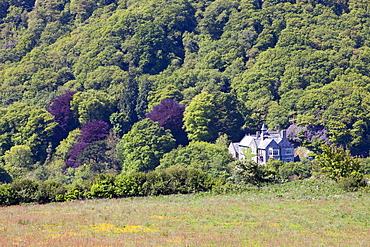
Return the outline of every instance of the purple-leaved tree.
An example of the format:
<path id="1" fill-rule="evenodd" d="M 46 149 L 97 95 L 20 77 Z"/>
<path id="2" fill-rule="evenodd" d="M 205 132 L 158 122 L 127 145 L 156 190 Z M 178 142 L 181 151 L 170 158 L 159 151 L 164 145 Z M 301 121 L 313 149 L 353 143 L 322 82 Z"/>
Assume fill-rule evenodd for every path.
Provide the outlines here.
<path id="1" fill-rule="evenodd" d="M 310 143 L 314 146 L 318 146 L 325 143 L 327 144 L 331 143 L 329 141 L 328 132 L 323 126 L 319 125 L 317 125 L 299 126 L 293 123 L 293 124 L 288 127 L 287 132 L 287 136 L 289 140 L 297 144 L 300 144 L 305 143 L 306 145 Z"/>
<path id="2" fill-rule="evenodd" d="M 183 128 L 183 118 L 184 114 L 185 106 L 177 103 L 175 99 L 163 99 L 159 105 L 153 107 L 153 110 L 147 114 L 147 118 L 151 119 L 152 121 L 156 121 L 159 125 L 165 129 L 169 129 L 176 140 L 177 145 L 187 145 L 189 141 L 188 140 L 187 135 Z"/>
<path id="3" fill-rule="evenodd" d="M 61 96 L 57 98 L 53 99 L 51 105 L 47 109 L 48 112 L 54 116 L 54 121 L 59 124 L 54 128 L 54 134 L 53 138 L 57 145 L 60 141 L 67 137 L 70 131 L 77 127 L 77 121 L 74 119 L 70 104 L 73 96 L 76 92 L 68 91 Z"/>
<path id="4" fill-rule="evenodd" d="M 108 136 L 109 132 L 109 124 L 103 121 L 98 120 L 94 120 L 83 125 L 81 129 L 81 134 L 79 135 L 77 143 L 71 148 L 71 152 L 68 154 L 68 158 L 66 162 L 66 168 L 70 167 L 75 168 L 79 167 L 82 164 L 78 160 L 79 155 L 91 144 L 94 142 L 103 140 Z"/>

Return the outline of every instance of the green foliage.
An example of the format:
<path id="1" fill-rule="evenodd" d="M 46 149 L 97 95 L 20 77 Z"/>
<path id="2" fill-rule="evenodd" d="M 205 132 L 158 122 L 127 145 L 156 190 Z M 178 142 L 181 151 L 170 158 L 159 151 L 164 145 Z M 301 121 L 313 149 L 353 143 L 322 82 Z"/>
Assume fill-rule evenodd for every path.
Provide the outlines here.
<path id="1" fill-rule="evenodd" d="M 273 181 L 274 177 L 274 172 L 265 168 L 264 166 L 250 160 L 239 160 L 234 163 L 233 176 L 232 175 L 233 180 L 237 183 L 247 184 L 251 184 L 255 185 L 260 186 L 264 183 L 270 182 Z"/>
<path id="2" fill-rule="evenodd" d="M 211 120 L 213 117 L 216 109 L 213 103 L 213 97 L 210 93 L 203 92 L 193 98 L 188 107 L 186 107 L 184 114 L 184 125 L 185 129 L 188 133 L 188 139 L 195 141 L 211 141 L 216 139 L 216 133 L 212 132 L 211 125 Z"/>
<path id="3" fill-rule="evenodd" d="M 94 174 L 92 170 L 91 171 L 91 166 L 87 164 L 83 164 L 77 168 L 67 168 L 65 171 L 65 176 L 67 177 L 67 181 L 65 181 L 69 184 L 83 184 L 85 180 L 86 181 L 93 178 L 94 176 Z"/>
<path id="4" fill-rule="evenodd" d="M 60 143 L 56 148 L 55 154 L 55 158 L 60 159 L 64 161 L 67 159 L 67 154 L 70 153 L 71 149 L 78 139 L 78 137 L 81 133 L 81 130 L 79 129 L 74 129 L 76 130 L 72 130 L 65 139 L 60 142 Z"/>
<path id="5" fill-rule="evenodd" d="M 89 195 L 94 198 L 111 198 L 116 197 L 115 190 L 116 192 L 115 185 L 115 178 L 113 175 L 107 174 L 100 174 L 93 185 L 91 186 Z"/>
<path id="6" fill-rule="evenodd" d="M 128 133 L 123 136 L 120 142 L 117 146 L 117 157 L 122 166 L 122 171 L 126 173 L 132 172 L 153 170 L 159 165 L 159 161 L 163 155 L 175 147 L 175 141 L 169 130 L 165 130 L 156 123 L 149 119 L 145 119 L 136 123 Z"/>
<path id="7" fill-rule="evenodd" d="M 303 158 L 300 162 L 284 162 L 280 160 L 269 160 L 267 164 L 266 163 L 266 168 L 274 172 L 276 176 L 276 180 L 277 179 L 281 181 L 286 181 L 284 180 L 292 181 L 298 179 L 303 179 L 311 177 L 314 165 L 313 162 L 307 159 Z"/>
<path id="8" fill-rule="evenodd" d="M 0 184 L 0 205 L 5 205 L 3 206 L 11 205 L 15 203 L 14 192 L 12 189 L 12 186 L 9 184 Z"/>
<path id="9" fill-rule="evenodd" d="M 16 103 L 7 108 L 0 118 L 0 142 L 1 152 L 3 153 L 15 145 L 25 145 L 30 148 L 34 158 L 41 161 L 46 158 L 46 150 L 53 134 L 53 129 L 56 124 L 53 120 L 53 116 L 44 109 L 37 108 L 20 103 Z"/>
<path id="10" fill-rule="evenodd" d="M 229 164 L 234 160 L 227 151 L 227 146 L 221 146 L 204 142 L 192 142 L 187 146 L 183 147 L 181 146 L 164 155 L 160 161 L 160 165 L 155 169 L 163 169 L 168 168 L 174 166 L 179 166 L 200 169 L 208 174 L 213 177 L 229 177 L 230 175 L 231 169 Z"/>
<path id="11" fill-rule="evenodd" d="M 192 168 L 187 168 L 179 166 L 174 166 L 164 170 L 158 170 L 147 173 L 146 177 L 146 181 L 142 184 L 142 193 L 145 195 L 162 195 L 182 193 L 192 193 L 202 191 L 210 191 L 215 181 L 208 175 L 204 172 L 200 170 Z"/>
<path id="12" fill-rule="evenodd" d="M 3 157 L 5 163 L 4 167 L 5 169 L 9 174 L 12 178 L 14 180 L 19 179 L 25 176 L 28 172 L 32 170 L 32 167 L 34 163 L 34 161 L 32 158 L 32 153 L 30 147 L 29 147 L 25 145 L 16 145 L 12 147 L 11 146 L 10 150 L 6 151 Z"/>
<path id="13" fill-rule="evenodd" d="M 360 160 L 360 164 L 361 168 L 360 169 L 361 173 L 363 173 L 365 175 L 369 175 L 370 173 L 370 158 L 364 158 L 366 159 L 362 159 Z"/>
<path id="14" fill-rule="evenodd" d="M 59 182 L 48 180 L 50 181 L 38 182 L 28 179 L 18 180 L 8 185 L 0 185 L 0 205 L 7 205 L 36 202 L 39 203 L 46 203 L 58 201 L 67 201 L 91 198 L 112 198 L 132 196 L 145 196 L 193 193 L 203 191 L 210 191 L 219 181 L 211 177 L 206 173 L 198 169 L 181 167 L 182 166 L 175 166 L 164 170 L 132 173 L 129 175 L 122 174 L 117 176 L 110 174 L 101 174 L 97 177 L 88 179 L 81 183 L 75 182 L 67 186 Z"/>
<path id="15" fill-rule="evenodd" d="M 360 181 L 363 179 L 363 175 L 360 172 L 360 168 L 361 168 L 359 159 L 350 155 L 349 151 L 342 148 L 331 147 L 326 145 L 325 144 L 322 148 L 323 151 L 322 154 L 318 155 L 317 160 L 322 171 L 330 178 L 336 181 L 344 180 L 350 184 L 354 181 Z"/>
<path id="16" fill-rule="evenodd" d="M 338 182 L 338 186 L 346 191 L 357 191 L 360 187 L 364 187 L 367 186 L 366 182 L 362 174 L 358 173 L 353 173 L 347 177 L 342 177 L 336 182 Z"/>
<path id="17" fill-rule="evenodd" d="M 141 189 L 139 186 L 140 181 L 139 180 L 140 175 L 144 173 L 134 173 L 129 175 L 123 174 L 117 175 L 114 182 L 115 186 L 115 194 L 119 197 L 135 196 L 140 195 Z"/>
<path id="18" fill-rule="evenodd" d="M 37 201 L 38 197 L 38 193 L 39 185 L 38 183 L 32 180 L 28 179 L 20 179 L 22 180 L 17 180 L 12 183 L 11 184 L 11 188 L 14 194 L 14 199 L 16 204 L 24 203 L 28 203 Z"/>
<path id="19" fill-rule="evenodd" d="M 84 1 L 49 0 L 39 1 L 22 1 L 0 1 L 0 108 L 0 155 L 2 156 L 13 147 L 25 145 L 31 149 L 31 157 L 38 165 L 30 168 L 31 177 L 39 177 L 59 166 L 73 141 L 72 136 L 57 148 L 51 145 L 55 124 L 52 117 L 44 108 L 50 104 L 50 100 L 69 90 L 80 91 L 73 97 L 72 108 L 81 124 L 94 120 L 110 121 L 115 132 L 120 136 L 128 133 L 135 122 L 144 118 L 148 110 L 165 98 L 175 98 L 186 107 L 184 122 L 190 140 L 213 142 L 224 133 L 233 141 L 240 141 L 241 127 L 253 132 L 264 122 L 272 129 L 286 128 L 292 124 L 324 129 L 332 145 L 345 147 L 353 155 L 368 156 L 370 147 L 369 85 L 370 81 L 370 27 L 368 1 L 254 1 L 226 0 L 206 1 L 166 0 L 118 1 L 114 0 Z M 121 150 L 118 154 L 135 168 L 129 170 L 138 170 L 138 166 L 147 166 L 142 170 L 153 169 L 167 149 L 149 154 L 160 146 L 150 144 L 144 148 L 133 148 L 135 156 Z M 292 173 L 302 173 L 306 168 L 287 166 L 282 177 Z M 94 146 L 82 162 L 90 163 L 90 154 L 97 151 L 101 157 L 105 151 Z M 102 162 L 92 159 L 97 168 L 93 171 L 103 171 L 110 158 Z M 316 149 L 321 141 L 302 142 Z M 60 171 L 53 174 L 63 181 Z M 70 172 L 63 178 L 68 181 Z M 58 165 L 45 166 L 51 162 Z"/>
<path id="20" fill-rule="evenodd" d="M 66 190 L 65 185 L 59 182 L 48 180 L 49 181 L 44 181 L 39 183 L 36 201 L 39 203 L 48 203 L 52 202 L 59 201 L 62 195 L 63 196 L 66 192 Z"/>
<path id="21" fill-rule="evenodd" d="M 71 109 L 77 114 L 80 124 L 84 124 L 93 120 L 101 120 L 109 123 L 109 117 L 113 111 L 114 107 L 113 100 L 108 94 L 101 91 L 92 90 L 88 90 L 84 92 L 79 92 L 73 95 L 73 98 L 71 102 Z"/>
<path id="22" fill-rule="evenodd" d="M 57 200 L 60 201 L 66 201 L 79 200 L 88 198 L 92 198 L 91 197 L 90 193 L 92 185 L 94 184 L 95 180 L 94 178 L 89 178 L 91 179 L 87 179 L 80 183 L 76 182 L 67 186 L 65 194 L 57 196 Z"/>
<path id="23" fill-rule="evenodd" d="M 294 175 L 298 178 L 307 178 L 311 177 L 312 173 L 313 165 L 311 161 L 307 160 L 303 160 L 300 162 L 288 162 L 279 167 L 279 175 L 281 179 L 289 179 L 294 180 Z"/>

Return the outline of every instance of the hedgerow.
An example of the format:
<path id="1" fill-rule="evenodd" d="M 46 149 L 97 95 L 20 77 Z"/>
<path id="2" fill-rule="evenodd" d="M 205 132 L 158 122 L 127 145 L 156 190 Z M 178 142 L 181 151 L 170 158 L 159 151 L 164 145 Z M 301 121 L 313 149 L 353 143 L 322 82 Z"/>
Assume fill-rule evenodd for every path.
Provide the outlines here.
<path id="1" fill-rule="evenodd" d="M 53 181 L 35 181 L 28 179 L 17 180 L 10 184 L 4 184 L 0 185 L 0 204 L 4 206 L 9 205 L 14 205 L 22 203 L 41 203 L 58 202 L 96 198 L 114 198 L 138 196 L 150 196 L 176 194 L 184 194 L 205 191 L 211 191 L 213 186 L 220 183 L 219 180 L 211 177 L 206 173 L 198 169 L 178 166 L 174 166 L 167 169 L 147 172 L 139 172 L 128 174 L 122 174 L 115 176 L 111 174 L 100 174 L 96 177 L 85 181 L 79 184 L 75 183 L 70 185 L 65 185 L 59 182 Z"/>

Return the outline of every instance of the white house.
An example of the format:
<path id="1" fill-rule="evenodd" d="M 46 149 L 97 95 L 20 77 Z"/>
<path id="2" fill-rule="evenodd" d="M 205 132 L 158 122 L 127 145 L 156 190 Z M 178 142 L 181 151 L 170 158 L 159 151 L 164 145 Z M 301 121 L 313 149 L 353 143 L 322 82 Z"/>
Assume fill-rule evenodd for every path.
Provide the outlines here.
<path id="1" fill-rule="evenodd" d="M 260 164 L 266 164 L 269 159 L 272 158 L 277 160 L 281 160 L 285 162 L 290 162 L 294 161 L 294 145 L 288 141 L 286 134 L 286 129 L 279 132 L 269 132 L 264 124 L 261 129 L 261 132 L 257 132 L 256 135 L 245 135 L 240 142 L 236 143 L 231 143 L 229 147 L 229 152 L 237 159 L 251 159 Z"/>

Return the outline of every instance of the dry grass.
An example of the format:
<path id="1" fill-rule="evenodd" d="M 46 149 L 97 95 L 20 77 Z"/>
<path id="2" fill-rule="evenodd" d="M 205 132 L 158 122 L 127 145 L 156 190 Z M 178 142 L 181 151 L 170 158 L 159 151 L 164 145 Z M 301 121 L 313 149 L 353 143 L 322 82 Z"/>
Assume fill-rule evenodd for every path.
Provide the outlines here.
<path id="1" fill-rule="evenodd" d="M 214 196 L 206 194 L 168 196 L 149 198 L 132 198 L 113 200 L 96 200 L 40 205 L 13 206 L 0 208 L 0 246 L 368 246 L 370 241 L 370 197 L 348 194 L 316 199 L 308 198 L 299 200 L 286 197 L 278 198 L 250 192 L 237 195 L 222 195 Z"/>

